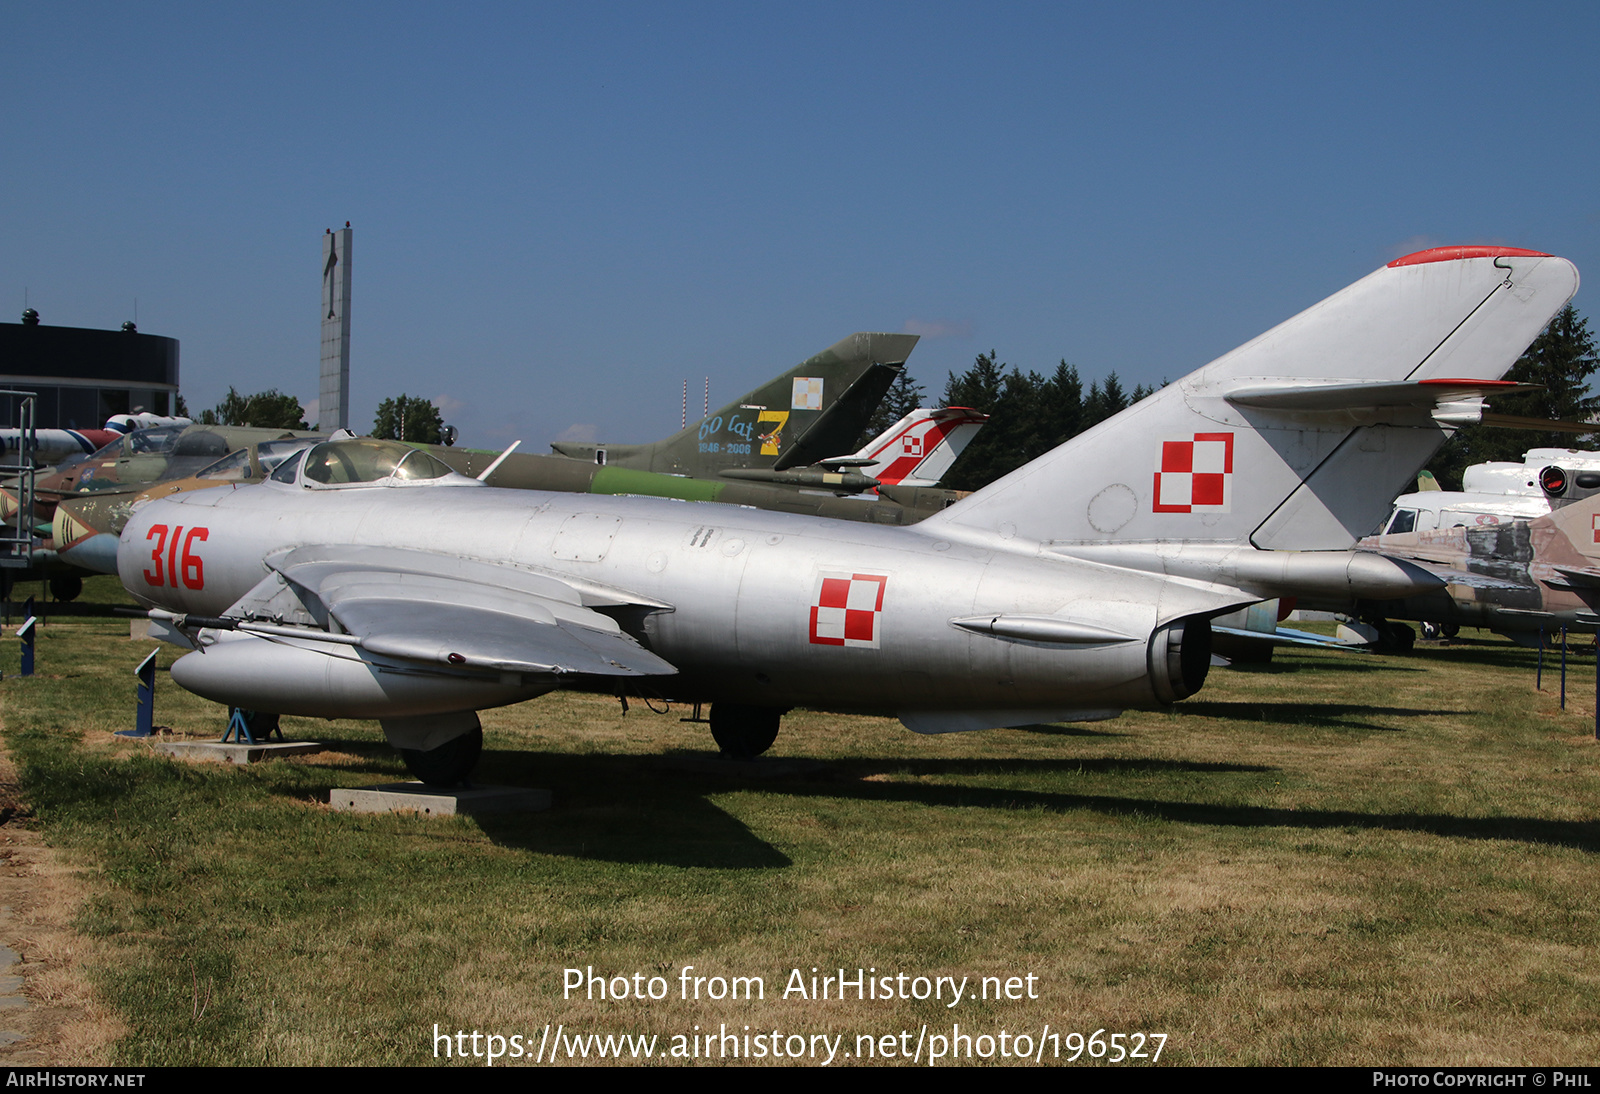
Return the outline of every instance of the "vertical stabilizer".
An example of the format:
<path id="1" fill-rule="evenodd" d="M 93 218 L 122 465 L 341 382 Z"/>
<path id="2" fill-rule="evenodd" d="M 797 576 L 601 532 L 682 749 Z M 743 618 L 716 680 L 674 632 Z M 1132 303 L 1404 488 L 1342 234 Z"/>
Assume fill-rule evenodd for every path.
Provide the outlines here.
<path id="1" fill-rule="evenodd" d="M 864 372 L 808 426 L 790 438 L 772 465 L 774 471 L 808 466 L 827 458 L 843 454 L 858 442 L 893 383 L 904 371 L 904 365 L 875 363 Z"/>
<path id="2" fill-rule="evenodd" d="M 1397 260 L 918 525 L 927 535 L 1030 540 L 1063 545 L 1202 542 L 1294 550 L 1347 549 L 1374 527 L 1454 427 L 1480 416 L 1484 396 L 1578 288 L 1573 264 L 1542 253 L 1502 247 L 1437 248 Z"/>
<path id="3" fill-rule="evenodd" d="M 990 417 L 969 408 L 951 408 L 917 408 L 849 457 L 821 461 L 827 465 L 851 470 L 889 486 L 934 487 Z"/>
<path id="4" fill-rule="evenodd" d="M 654 444 L 634 445 L 555 443 L 551 447 L 561 455 L 633 469 L 711 478 L 729 468 L 771 468 L 797 440 L 840 398 L 876 365 L 902 365 L 919 338 L 915 335 L 864 332 L 851 335 L 667 439 Z M 890 376 L 882 385 L 885 391 L 894 378 Z"/>

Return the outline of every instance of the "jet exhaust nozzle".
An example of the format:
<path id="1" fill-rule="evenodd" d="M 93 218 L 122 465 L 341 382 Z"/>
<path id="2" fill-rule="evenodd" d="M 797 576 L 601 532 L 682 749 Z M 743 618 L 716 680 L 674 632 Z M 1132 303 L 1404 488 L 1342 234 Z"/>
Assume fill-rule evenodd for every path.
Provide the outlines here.
<path id="1" fill-rule="evenodd" d="M 1148 659 L 1150 680 L 1157 699 L 1164 703 L 1171 703 L 1195 694 L 1203 685 L 1210 668 L 1212 633 L 1209 618 L 1195 616 L 1178 620 L 1155 631 L 1150 640 Z"/>

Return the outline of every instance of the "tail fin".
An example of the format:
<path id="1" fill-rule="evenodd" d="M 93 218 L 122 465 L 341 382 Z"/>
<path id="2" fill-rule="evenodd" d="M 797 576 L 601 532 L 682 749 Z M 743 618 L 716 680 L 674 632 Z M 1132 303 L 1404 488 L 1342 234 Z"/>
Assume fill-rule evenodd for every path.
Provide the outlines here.
<path id="1" fill-rule="evenodd" d="M 1395 261 L 917 526 L 928 535 L 994 535 L 1062 545 L 1189 541 L 1297 550 L 1346 549 L 1375 526 L 1453 428 L 1481 416 L 1483 396 L 1575 292 L 1579 281 L 1572 263 L 1543 253 L 1503 247 L 1457 247 L 1424 251 Z"/>
<path id="2" fill-rule="evenodd" d="M 816 422 L 824 412 L 875 365 L 902 364 L 918 341 L 917 335 L 863 332 L 851 335 L 671 437 L 651 445 L 627 445 L 555 443 L 551 447 L 561 455 L 640 470 L 711 477 L 730 467 L 771 468 L 790 444 Z"/>
<path id="3" fill-rule="evenodd" d="M 917 408 L 849 457 L 820 461 L 829 467 L 846 468 L 876 479 L 883 485 L 935 486 L 983 425 L 989 420 L 989 416 L 967 408 Z"/>
<path id="4" fill-rule="evenodd" d="M 893 383 L 904 371 L 904 363 L 888 364 L 874 363 L 808 426 L 798 433 L 786 431 L 791 435 L 786 444 L 780 437 L 780 453 L 771 466 L 774 471 L 807 466 L 841 453 L 859 439 Z"/>

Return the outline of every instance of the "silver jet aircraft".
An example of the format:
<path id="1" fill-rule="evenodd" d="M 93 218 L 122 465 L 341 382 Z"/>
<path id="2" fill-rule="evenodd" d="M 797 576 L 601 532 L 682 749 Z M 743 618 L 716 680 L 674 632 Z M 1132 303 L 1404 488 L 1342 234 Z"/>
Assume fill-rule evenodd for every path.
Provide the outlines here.
<path id="1" fill-rule="evenodd" d="M 1195 693 L 1207 675 L 1211 617 L 1275 596 L 1401 597 L 1439 586 L 1438 579 L 1408 564 L 1353 550 L 1456 424 L 1476 419 L 1498 378 L 1577 289 L 1577 270 L 1562 258 L 1500 246 L 1426 250 L 1396 261 L 927 520 L 905 529 L 663 499 L 497 490 L 452 472 L 425 453 L 370 440 L 322 444 L 283 464 L 265 484 L 156 499 L 135 511 L 120 540 L 119 575 L 132 594 L 199 649 L 173 664 L 172 678 L 200 696 L 253 711 L 376 719 L 418 777 L 445 785 L 468 775 L 482 746 L 478 710 L 528 699 L 565 684 L 711 702 L 712 733 L 728 753 L 754 755 L 772 744 L 782 713 L 796 705 L 897 715 L 911 729 L 928 733 L 1113 716 L 1122 709 L 1159 707 Z"/>

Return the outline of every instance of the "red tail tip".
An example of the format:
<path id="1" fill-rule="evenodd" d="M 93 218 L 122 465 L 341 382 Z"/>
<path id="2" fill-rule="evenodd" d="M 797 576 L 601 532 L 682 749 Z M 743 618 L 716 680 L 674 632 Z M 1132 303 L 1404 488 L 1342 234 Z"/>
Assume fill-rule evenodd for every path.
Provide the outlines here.
<path id="1" fill-rule="evenodd" d="M 1417 252 L 1395 259 L 1386 265 L 1390 268 L 1436 262 L 1488 257 L 1551 257 L 1548 253 L 1525 249 L 1490 245 L 1437 247 Z"/>

